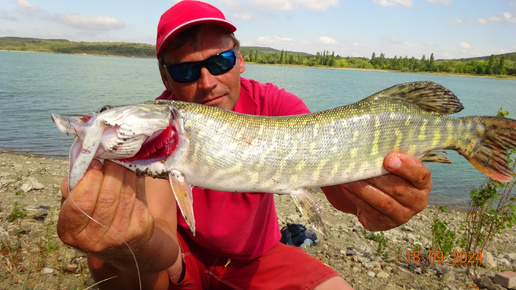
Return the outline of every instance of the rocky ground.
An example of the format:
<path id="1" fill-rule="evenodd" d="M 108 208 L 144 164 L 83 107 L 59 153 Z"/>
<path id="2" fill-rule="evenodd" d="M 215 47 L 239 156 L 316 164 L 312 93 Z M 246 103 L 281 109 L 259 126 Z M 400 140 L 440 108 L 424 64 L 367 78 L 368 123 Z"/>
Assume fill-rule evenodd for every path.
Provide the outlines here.
<path id="1" fill-rule="evenodd" d="M 324 209 L 323 218 L 326 223 L 326 238 L 321 238 L 320 243 L 307 249 L 308 253 L 320 259 L 338 271 L 355 289 L 466 289 L 473 288 L 504 289 L 492 281 L 495 273 L 508 270 L 516 271 L 516 229 L 504 230 L 482 254 L 482 261 L 478 267 L 467 268 L 465 262 L 453 263 L 454 256 L 448 256 L 441 262 L 430 263 L 428 254 L 432 244 L 431 226 L 435 215 L 441 220 L 447 221 L 450 228 L 456 231 L 464 219 L 465 212 L 453 209 L 444 213 L 431 206 L 403 226 L 383 233 L 372 234 L 364 231 L 354 216 L 344 214 L 334 210 L 319 194 L 318 198 Z M 60 182 L 67 173 L 68 163 L 65 159 L 55 159 L 0 151 L 0 289 L 86 289 L 94 283 L 88 272 L 85 255 L 61 243 L 55 230 L 60 201 Z M 276 196 L 280 224 L 305 222 L 296 211 L 288 196 Z M 412 260 L 417 250 L 421 258 L 419 262 Z M 407 252 L 412 255 L 410 263 Z"/>

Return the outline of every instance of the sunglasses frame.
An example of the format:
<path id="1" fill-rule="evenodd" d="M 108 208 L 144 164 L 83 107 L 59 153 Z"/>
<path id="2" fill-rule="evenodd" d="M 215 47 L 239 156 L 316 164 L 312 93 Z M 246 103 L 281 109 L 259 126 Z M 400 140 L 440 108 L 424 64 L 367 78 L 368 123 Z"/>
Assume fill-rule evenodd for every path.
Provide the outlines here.
<path id="1" fill-rule="evenodd" d="M 200 61 L 189 62 L 185 62 L 174 64 L 168 65 L 161 63 L 162 66 L 170 78 L 176 82 L 181 83 L 188 83 L 196 81 L 200 78 L 200 72 L 203 67 L 207 68 L 211 75 L 221 75 L 226 73 L 233 69 L 236 64 L 236 60 L 238 51 L 236 44 L 232 49 L 227 50 Z M 192 65 L 199 70 L 198 77 L 192 80 L 176 80 L 169 71 L 175 66 L 179 66 L 181 65 L 187 65 L 191 66 Z M 232 65 L 226 70 L 219 74 L 214 74 L 209 66 L 211 60 L 218 57 L 222 57 L 226 59 L 232 59 Z M 231 52 L 234 54 L 231 56 L 223 56 L 228 53 Z"/>

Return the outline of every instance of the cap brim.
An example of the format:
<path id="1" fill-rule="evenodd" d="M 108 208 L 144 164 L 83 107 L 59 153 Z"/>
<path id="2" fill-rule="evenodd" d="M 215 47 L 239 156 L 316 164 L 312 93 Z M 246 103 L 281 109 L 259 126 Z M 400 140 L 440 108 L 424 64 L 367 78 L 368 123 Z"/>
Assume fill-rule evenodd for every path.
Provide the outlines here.
<path id="1" fill-rule="evenodd" d="M 234 33 L 236 30 L 236 26 L 229 21 L 218 18 L 199 18 L 201 19 L 196 19 L 192 21 L 186 22 L 177 27 L 173 30 L 168 33 L 162 40 L 157 49 L 157 55 L 159 56 L 170 40 L 174 38 L 178 34 L 182 31 L 190 27 L 197 25 L 206 24 L 213 25 L 221 27 L 230 33 Z"/>

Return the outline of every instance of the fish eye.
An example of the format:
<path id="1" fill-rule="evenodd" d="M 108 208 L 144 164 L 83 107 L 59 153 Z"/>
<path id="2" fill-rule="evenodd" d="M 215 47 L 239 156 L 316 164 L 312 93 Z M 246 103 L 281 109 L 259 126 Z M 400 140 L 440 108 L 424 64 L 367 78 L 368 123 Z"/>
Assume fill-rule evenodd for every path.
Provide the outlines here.
<path id="1" fill-rule="evenodd" d="M 97 113 L 101 113 L 107 110 L 109 110 L 113 108 L 114 107 L 110 105 L 106 105 L 102 107 L 97 111 Z"/>

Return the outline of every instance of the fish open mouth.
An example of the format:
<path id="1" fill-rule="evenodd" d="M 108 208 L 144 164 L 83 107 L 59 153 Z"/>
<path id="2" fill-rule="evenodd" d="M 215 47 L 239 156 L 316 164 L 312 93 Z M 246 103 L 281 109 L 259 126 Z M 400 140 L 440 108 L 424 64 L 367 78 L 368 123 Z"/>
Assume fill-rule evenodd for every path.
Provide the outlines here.
<path id="1" fill-rule="evenodd" d="M 142 145 L 140 149 L 133 157 L 125 159 L 119 160 L 122 162 L 129 162 L 137 160 L 152 159 L 165 159 L 173 153 L 177 146 L 177 141 L 175 129 L 170 125 L 165 129 L 157 131 L 145 141 Z"/>

